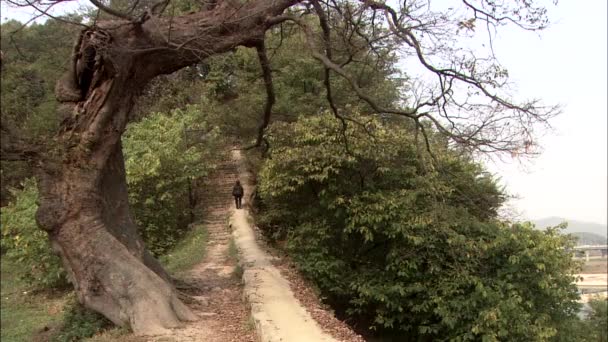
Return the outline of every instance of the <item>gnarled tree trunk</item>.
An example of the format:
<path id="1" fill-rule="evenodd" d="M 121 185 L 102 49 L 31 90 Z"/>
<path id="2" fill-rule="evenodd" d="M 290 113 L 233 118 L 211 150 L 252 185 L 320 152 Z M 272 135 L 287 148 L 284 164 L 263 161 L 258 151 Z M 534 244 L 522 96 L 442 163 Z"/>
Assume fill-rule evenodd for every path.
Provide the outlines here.
<path id="1" fill-rule="evenodd" d="M 196 319 L 195 315 L 180 301 L 166 273 L 145 248 L 129 210 L 124 163 L 121 147 L 121 138 L 136 98 L 148 81 L 160 74 L 172 72 L 195 63 L 208 56 L 228 51 L 240 45 L 250 46 L 262 40 L 265 32 L 285 9 L 298 1 L 253 1 L 234 9 L 228 5 L 217 5 L 211 10 L 174 18 L 151 17 L 142 23 L 122 20 L 100 23 L 97 27 L 83 31 L 75 46 L 74 68 L 57 84 L 56 93 L 64 120 L 56 137 L 56 146 L 38 171 L 40 198 L 37 220 L 41 228 L 48 232 L 54 249 L 59 253 L 80 301 L 87 307 L 101 313 L 116 324 L 131 327 L 135 333 L 146 334 L 162 333 L 184 321 Z"/>

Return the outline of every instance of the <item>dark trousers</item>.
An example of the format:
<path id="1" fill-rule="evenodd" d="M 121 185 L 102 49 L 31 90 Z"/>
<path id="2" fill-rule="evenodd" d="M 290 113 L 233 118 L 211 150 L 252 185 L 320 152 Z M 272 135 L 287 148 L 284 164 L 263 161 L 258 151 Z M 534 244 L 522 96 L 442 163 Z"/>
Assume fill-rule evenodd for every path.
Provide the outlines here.
<path id="1" fill-rule="evenodd" d="M 242 202 L 241 204 L 242 198 L 242 196 L 234 196 L 235 200 L 235 204 L 237 209 L 241 209 L 242 207 Z"/>

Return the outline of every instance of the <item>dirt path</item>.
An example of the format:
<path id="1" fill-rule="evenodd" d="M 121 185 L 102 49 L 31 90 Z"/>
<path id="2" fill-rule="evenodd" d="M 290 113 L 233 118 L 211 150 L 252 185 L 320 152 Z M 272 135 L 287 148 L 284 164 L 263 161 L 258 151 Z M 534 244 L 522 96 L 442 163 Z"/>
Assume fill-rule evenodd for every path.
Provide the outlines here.
<path id="1" fill-rule="evenodd" d="M 236 210 L 231 195 L 232 187 L 238 176 L 245 190 L 243 201 L 244 208 L 248 208 L 248 201 L 252 188 L 248 173 L 242 169 L 240 151 L 232 151 L 232 158 L 221 165 L 215 173 L 209 177 L 210 181 L 200 188 L 205 192 L 206 203 L 202 203 L 198 211 L 203 212 L 204 222 L 208 232 L 207 250 L 204 260 L 190 271 L 178 288 L 195 299 L 189 305 L 201 319 L 178 329 L 173 329 L 169 335 L 152 337 L 148 341 L 163 342 L 199 341 L 212 342 L 255 342 L 318 342 L 363 341 L 342 322 L 338 322 L 329 311 L 323 315 L 315 311 L 324 311 L 317 306 L 307 305 L 308 309 L 314 311 L 316 318 L 322 317 L 322 321 L 316 321 L 296 297 L 290 283 L 277 267 L 273 265 L 271 256 L 259 247 L 250 223 L 247 209 Z M 235 275 L 236 261 L 230 252 L 231 235 L 235 242 L 242 268 L 242 280 L 239 273 Z"/>
<path id="2" fill-rule="evenodd" d="M 236 260 L 229 255 L 229 247 L 231 236 L 228 221 L 234 205 L 231 195 L 232 186 L 236 178 L 236 167 L 231 159 L 224 163 L 209 177 L 209 181 L 201 188 L 205 193 L 204 200 L 199 209 L 204 212 L 204 222 L 208 233 L 206 254 L 204 260 L 196 266 L 182 279 L 184 283 L 179 286 L 182 292 L 186 293 L 194 298 L 195 302 L 188 304 L 201 319 L 191 323 L 179 329 L 173 329 L 171 335 L 154 337 L 150 341 L 172 341 L 241 342 L 256 341 L 254 327 L 250 320 L 249 308 L 242 298 L 242 283 L 238 275 L 234 274 Z"/>
<path id="3" fill-rule="evenodd" d="M 267 342 L 282 341 L 287 342 L 338 341 L 324 332 L 311 316 L 295 297 L 288 282 L 276 267 L 272 265 L 270 256 L 261 249 L 256 242 L 254 233 L 248 222 L 248 215 L 246 210 L 235 210 L 231 220 L 233 228 L 233 233 L 239 252 L 244 271 L 243 275 L 245 295 L 251 305 L 252 317 L 255 323 L 260 341 Z M 247 209 L 246 199 L 251 192 L 250 181 L 247 174 L 244 170 L 240 170 L 239 177 L 245 189 L 244 205 Z M 240 161 L 240 151 L 233 151 L 233 156 L 236 161 Z"/>

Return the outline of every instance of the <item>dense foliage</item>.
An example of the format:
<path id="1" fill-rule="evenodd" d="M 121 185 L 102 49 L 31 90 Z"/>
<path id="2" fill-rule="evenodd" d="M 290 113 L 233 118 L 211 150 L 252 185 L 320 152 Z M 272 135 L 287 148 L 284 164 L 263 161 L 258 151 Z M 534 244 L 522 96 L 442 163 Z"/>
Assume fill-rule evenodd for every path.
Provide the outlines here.
<path id="1" fill-rule="evenodd" d="M 599 297 L 590 300 L 587 304 L 589 307 L 583 319 L 573 318 L 564 323 L 559 330 L 557 335 L 553 340 L 560 342 L 608 342 L 608 299 Z"/>
<path id="2" fill-rule="evenodd" d="M 591 334 L 589 340 L 599 341 L 604 342 L 608 341 L 608 301 L 605 297 L 604 299 L 595 299 L 589 302 L 591 309 L 591 313 L 587 320 L 583 321 L 587 325 L 585 331 Z"/>
<path id="3" fill-rule="evenodd" d="M 234 53 L 210 57 L 203 63 L 186 71 L 188 78 L 177 85 L 176 89 L 192 88 L 188 94 L 203 94 L 209 101 L 207 111 L 214 123 L 221 126 L 223 133 L 238 140 L 246 146 L 256 137 L 258 128 L 263 116 L 266 96 L 260 65 L 256 51 L 250 48 L 238 47 Z M 309 54 L 303 33 L 296 30 L 277 28 L 270 31 L 266 37 L 276 100 L 272 112 L 272 121 L 294 121 L 301 115 L 315 115 L 329 109 L 324 83 L 324 68 Z M 336 60 L 344 61 L 344 68 L 356 76 L 360 88 L 368 94 L 377 97 L 379 105 L 387 105 L 399 100 L 399 91 L 403 85 L 404 78 L 395 66 L 398 59 L 393 46 L 389 44 L 373 52 L 369 51 L 361 37 L 353 36 L 350 42 L 336 42 L 334 54 Z M 332 80 L 333 99 L 337 108 L 341 109 L 347 106 L 366 112 L 371 112 L 370 108 L 353 94 L 346 80 L 334 76 Z M 182 92 L 165 91 L 159 94 L 164 99 L 183 99 L 188 96 Z M 355 56 L 347 63 L 349 49 L 353 49 Z"/>
<path id="4" fill-rule="evenodd" d="M 289 124 L 274 124 L 269 135 L 272 150 L 260 173 L 260 192 L 262 199 L 261 225 L 276 238 L 287 237 L 288 248 L 304 273 L 315 282 L 329 302 L 349 316 L 378 329 L 406 336 L 412 340 L 543 340 L 555 335 L 560 323 L 574 316 L 578 309 L 576 288 L 571 275 L 576 265 L 564 249 L 574 244 L 571 239 L 560 234 L 558 228 L 538 231 L 529 224 L 506 224 L 495 220 L 496 212 L 504 198 L 493 179 L 477 163 L 448 149 L 440 137 L 432 137 L 431 142 L 437 161 L 429 165 L 421 155 L 414 134 L 400 121 L 385 122 L 360 115 L 351 116 L 364 125 L 350 125 L 346 133 L 348 144 L 343 144 L 342 125 L 329 115 L 320 115 Z"/>
<path id="5" fill-rule="evenodd" d="M 81 341 L 92 336 L 109 327 L 113 324 L 103 316 L 97 313 L 87 309 L 72 298 L 66 306 L 61 327 L 51 338 L 51 342 L 64 342 Z"/>
<path id="6" fill-rule="evenodd" d="M 57 103 L 54 94 L 55 82 L 69 67 L 71 41 L 78 28 L 55 21 L 47 21 L 42 24 L 34 24 L 24 27 L 18 22 L 13 20 L 2 24 L 2 33 L 1 48 L 3 53 L 2 66 L 1 98 L 2 102 L 1 110 L 3 119 L 32 134 L 48 134 L 57 127 L 62 118 L 56 118 Z M 70 20 L 79 21 L 83 19 L 72 15 Z"/>
<path id="7" fill-rule="evenodd" d="M 189 188 L 191 180 L 205 175 L 214 165 L 215 147 L 219 142 L 217 128 L 210 127 L 202 118 L 203 113 L 199 107 L 192 106 L 184 110 L 175 110 L 169 114 L 155 113 L 130 127 L 125 136 L 124 146 L 131 204 L 142 235 L 147 245 L 154 254 L 159 255 L 165 252 L 175 245 L 187 230 L 192 210 L 189 195 Z M 2 252 L 9 258 L 24 266 L 22 276 L 34 287 L 56 287 L 66 284 L 65 274 L 59 258 L 52 252 L 46 232 L 38 229 L 35 220 L 38 194 L 35 181 L 28 178 L 22 185 L 22 189 L 11 189 L 14 200 L 8 205 L 1 209 Z M 184 140 L 184 128 L 196 130 L 203 136 L 205 145 L 196 142 L 189 146 Z"/>
<path id="8" fill-rule="evenodd" d="M 0 80 L 0 109 L 2 124 L 7 125 L 27 136 L 44 139 L 57 127 L 62 118 L 58 118 L 56 113 L 57 107 L 53 91 L 55 82 L 68 66 L 71 42 L 77 28 L 52 21 L 48 21 L 43 24 L 33 24 L 22 28 L 22 23 L 12 20 L 2 24 L 0 32 L 0 49 L 2 53 L 2 76 Z M 19 161 L 8 161 L 2 160 L 1 169 L 0 201 L 5 205 L 10 198 L 9 187 L 18 187 L 25 178 L 33 176 L 31 170 L 25 163 Z M 73 16 L 72 20 L 81 20 Z"/>
<path id="9" fill-rule="evenodd" d="M 0 209 L 1 219 L 1 248 L 6 257 L 20 265 L 22 271 L 21 275 L 29 284 L 39 288 L 44 287 L 55 287 L 66 284 L 65 272 L 61 265 L 61 260 L 51 250 L 46 232 L 38 229 L 35 220 L 35 213 L 38 207 L 36 203 L 38 196 L 36 185 L 34 179 L 27 179 L 23 184 L 23 190 L 11 189 L 15 201 Z"/>
<path id="10" fill-rule="evenodd" d="M 192 222 L 193 198 L 191 184 L 193 180 L 204 176 L 214 167 L 217 147 L 220 142 L 218 129 L 210 126 L 204 119 L 203 110 L 198 106 L 189 106 L 184 110 L 176 109 L 168 114 L 160 113 L 153 113 L 141 121 L 130 126 L 124 136 L 124 149 L 130 204 L 141 233 L 151 252 L 156 255 L 162 254 L 174 246 L 187 230 L 188 224 Z M 197 133 L 188 135 L 192 141 L 186 141 L 186 130 Z"/>

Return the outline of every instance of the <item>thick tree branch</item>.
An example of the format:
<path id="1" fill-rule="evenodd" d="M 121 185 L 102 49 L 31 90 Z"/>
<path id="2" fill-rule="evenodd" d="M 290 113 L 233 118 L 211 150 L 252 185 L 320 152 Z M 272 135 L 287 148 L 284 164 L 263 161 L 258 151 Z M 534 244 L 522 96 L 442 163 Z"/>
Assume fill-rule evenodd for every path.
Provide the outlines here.
<path id="1" fill-rule="evenodd" d="M 262 42 L 256 46 L 258 58 L 263 75 L 263 77 L 266 93 L 266 102 L 264 108 L 264 113 L 263 118 L 258 127 L 257 137 L 254 147 L 258 147 L 262 146 L 262 143 L 265 143 L 263 154 L 269 148 L 268 143 L 264 138 L 265 129 L 268 127 L 272 113 L 272 108 L 276 99 L 272 78 L 272 74 L 269 60 L 268 59 L 266 51 L 265 43 Z"/>

